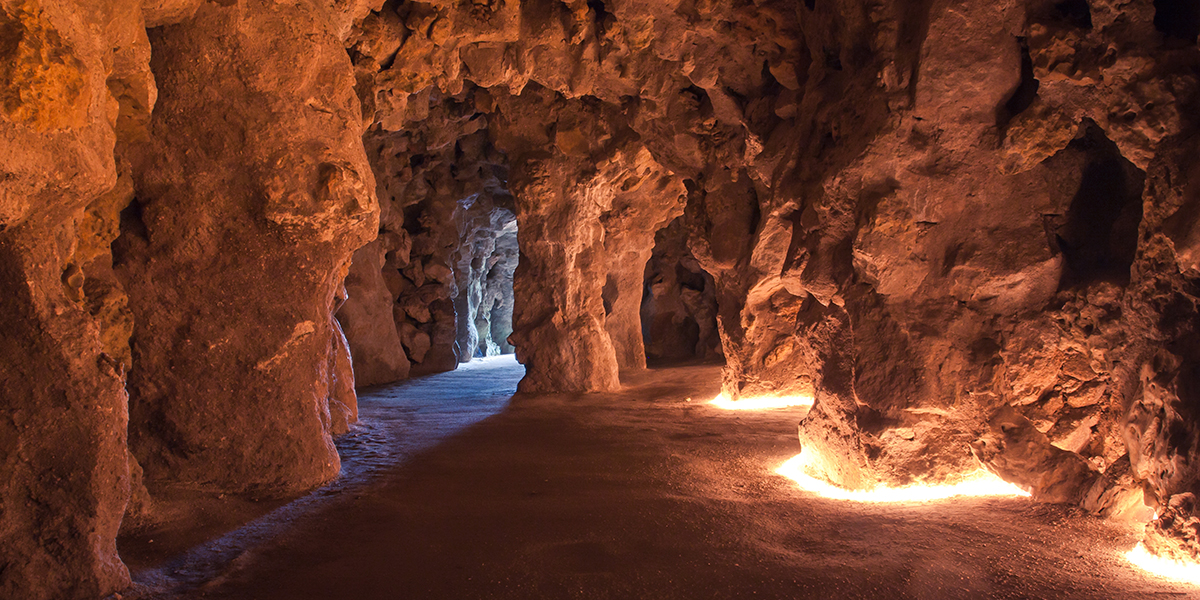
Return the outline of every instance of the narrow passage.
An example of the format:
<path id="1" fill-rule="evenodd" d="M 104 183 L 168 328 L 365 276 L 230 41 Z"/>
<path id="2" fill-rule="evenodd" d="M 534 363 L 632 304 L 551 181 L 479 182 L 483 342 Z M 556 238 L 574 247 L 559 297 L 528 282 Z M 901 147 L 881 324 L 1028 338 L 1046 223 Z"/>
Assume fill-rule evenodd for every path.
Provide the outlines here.
<path id="1" fill-rule="evenodd" d="M 1036 504 L 1022 499 L 959 499 L 926 504 L 868 505 L 817 498 L 772 471 L 797 452 L 796 423 L 804 409 L 746 413 L 721 411 L 707 404 L 720 388 L 718 367 L 686 367 L 646 371 L 618 394 L 511 396 L 522 369 L 510 356 L 471 362 L 457 371 L 398 384 L 362 394 L 362 428 L 341 443 L 347 466 L 343 480 L 268 514 L 257 538 L 237 529 L 223 538 L 229 547 L 221 561 L 196 550 L 135 574 L 151 598 L 279 599 L 654 598 L 1133 598 L 1160 595 L 1184 597 L 1192 590 L 1151 579 L 1133 570 L 1118 556 L 1139 540 L 1137 528 L 1100 521 L 1071 508 Z"/>

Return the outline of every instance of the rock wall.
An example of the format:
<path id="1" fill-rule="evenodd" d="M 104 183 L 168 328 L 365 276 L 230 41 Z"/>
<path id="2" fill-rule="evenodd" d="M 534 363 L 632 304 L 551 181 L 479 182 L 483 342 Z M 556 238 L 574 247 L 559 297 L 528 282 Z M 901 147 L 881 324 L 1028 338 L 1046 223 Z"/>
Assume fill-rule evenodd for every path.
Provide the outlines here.
<path id="1" fill-rule="evenodd" d="M 309 488 L 337 476 L 340 464 L 329 433 L 338 339 L 332 321 L 336 295 L 353 251 L 375 234 L 378 211 L 373 176 L 361 143 L 362 122 L 351 65 L 343 47 L 337 12 L 320 2 L 302 2 L 284 7 L 265 2 L 242 2 L 235 5 L 203 4 L 191 20 L 154 30 L 152 66 L 160 92 L 148 139 L 133 149 L 136 197 L 123 214 L 115 261 L 128 291 L 135 322 L 130 390 L 131 446 L 153 485 L 181 485 L 281 495 Z M 222 119 L 196 119 L 196 115 L 212 112 Z M 283 48 L 305 49 L 293 54 L 279 51 Z"/>
<path id="2" fill-rule="evenodd" d="M 131 470 L 126 444 L 127 402 L 123 385 L 128 352 L 118 324 L 122 295 L 105 293 L 111 279 L 102 267 L 112 235 L 112 207 L 121 197 L 115 148 L 129 139 L 154 104 L 154 87 L 147 65 L 149 50 L 138 2 L 0 1 L 0 211 L 0 312 L 4 323 L 0 333 L 0 469 L 0 593 L 3 597 L 39 599 L 103 596 L 129 585 L 129 575 L 116 553 L 115 537 L 131 493 Z"/>
<path id="3" fill-rule="evenodd" d="M 1197 557 L 1194 493 L 1200 492 L 1196 322 L 1200 323 L 1197 134 L 1200 17 L 1184 3 L 1134 1 L 705 2 L 633 0 L 405 1 L 0 0 L 0 278 L 13 293 L 0 300 L 1 463 L 12 476 L 0 486 L 0 591 L 21 598 L 95 597 L 128 583 L 112 542 L 122 519 L 153 518 L 153 491 L 176 485 L 283 495 L 316 485 L 338 472 L 330 437 L 355 419 L 354 388 L 451 368 L 474 355 L 514 350 L 528 369 L 522 391 L 606 391 L 652 357 L 711 356 L 715 329 L 730 397 L 811 392 L 817 404 L 798 432 L 825 477 L 846 487 L 950 481 L 981 463 L 1047 501 L 1071 502 L 1108 516 L 1142 517 L 1147 503 L 1164 512 L 1149 539 Z"/>

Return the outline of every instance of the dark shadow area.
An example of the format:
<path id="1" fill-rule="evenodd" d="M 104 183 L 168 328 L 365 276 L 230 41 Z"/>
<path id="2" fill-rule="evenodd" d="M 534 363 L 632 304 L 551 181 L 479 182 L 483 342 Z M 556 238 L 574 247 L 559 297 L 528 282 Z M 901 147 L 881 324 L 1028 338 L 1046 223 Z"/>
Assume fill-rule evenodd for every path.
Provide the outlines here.
<path id="1" fill-rule="evenodd" d="M 1029 51 L 1027 40 L 1023 37 L 1017 37 L 1021 54 L 1021 77 L 1017 88 L 1005 103 L 998 117 L 998 125 L 1002 128 L 1006 127 L 1013 118 L 1026 110 L 1036 100 L 1040 83 L 1034 75 L 1033 64 Z"/>
<path id="2" fill-rule="evenodd" d="M 688 232 L 683 217 L 679 217 L 655 235 L 656 245 L 645 269 L 642 301 L 640 310 L 642 333 L 648 366 L 660 366 L 693 362 L 718 362 L 722 360 L 716 321 L 717 312 L 715 282 L 696 260 L 687 245 Z"/>
<path id="3" fill-rule="evenodd" d="M 1174 38 L 1181 41 L 1195 44 L 1200 33 L 1200 3 L 1195 0 L 1154 0 L 1155 13 L 1154 20 L 1155 28 L 1169 38 Z"/>
<path id="4" fill-rule="evenodd" d="M 1055 15 L 1058 20 L 1068 23 L 1077 28 L 1089 30 L 1093 28 L 1090 6 L 1086 0 L 1063 0 L 1065 1 L 1055 3 L 1054 8 Z"/>
<path id="5" fill-rule="evenodd" d="M 1141 198 L 1145 180 L 1145 174 L 1122 156 L 1114 143 L 1105 138 L 1101 130 L 1092 124 L 1083 137 L 1072 142 L 1073 146 L 1088 153 L 1090 160 L 1084 171 L 1080 185 L 1065 216 L 1065 223 L 1058 228 L 1054 240 L 1066 260 L 1060 287 L 1066 288 L 1104 281 L 1124 286 L 1128 283 L 1137 245 L 1137 234 L 1142 215 Z"/>

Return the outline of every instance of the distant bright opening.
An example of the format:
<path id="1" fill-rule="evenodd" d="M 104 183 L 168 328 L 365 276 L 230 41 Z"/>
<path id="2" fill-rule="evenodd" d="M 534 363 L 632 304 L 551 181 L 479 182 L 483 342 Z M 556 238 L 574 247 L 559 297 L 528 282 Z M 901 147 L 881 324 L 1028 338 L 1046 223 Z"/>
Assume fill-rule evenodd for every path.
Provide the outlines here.
<path id="1" fill-rule="evenodd" d="M 981 469 L 964 477 L 959 483 L 948 485 L 917 485 L 895 488 L 880 486 L 866 490 L 847 490 L 810 475 L 807 469 L 813 459 L 803 451 L 779 467 L 775 472 L 796 482 L 802 490 L 830 499 L 875 503 L 913 503 L 937 501 L 958 497 L 975 497 L 996 496 L 1029 497 L 1029 493 L 989 472 Z"/>

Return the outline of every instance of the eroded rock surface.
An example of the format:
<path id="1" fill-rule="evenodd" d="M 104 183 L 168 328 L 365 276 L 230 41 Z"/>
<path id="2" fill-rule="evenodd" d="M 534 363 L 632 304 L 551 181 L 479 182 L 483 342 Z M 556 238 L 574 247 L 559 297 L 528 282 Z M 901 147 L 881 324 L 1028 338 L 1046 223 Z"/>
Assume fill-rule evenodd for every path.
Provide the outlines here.
<path id="1" fill-rule="evenodd" d="M 655 205 L 641 198 L 620 208 L 620 188 L 646 152 L 676 192 L 686 188 L 690 253 L 712 280 L 729 395 L 814 393 L 818 404 L 801 427 L 801 445 L 831 457 L 829 479 L 851 487 L 951 480 L 983 463 L 1051 500 L 1081 502 L 1100 512 L 1128 504 L 1138 480 L 1152 488 L 1152 505 L 1192 487 L 1196 471 L 1181 464 L 1197 443 L 1188 406 L 1190 360 L 1192 196 L 1189 161 L 1194 125 L 1186 116 L 1196 100 L 1194 19 L 1147 2 L 929 4 L 920 8 L 855 3 L 659 4 L 627 1 L 603 3 L 408 4 L 382 11 L 370 30 L 380 39 L 404 38 L 384 51 L 368 104 L 388 129 L 421 120 L 425 96 L 486 88 L 496 107 L 486 127 L 507 160 L 525 258 L 516 274 L 515 343 L 529 369 L 523 390 L 613 389 L 619 369 L 640 366 L 644 350 L 628 334 L 629 275 L 601 264 L 612 257 L 642 257 L 650 242 L 632 242 L 632 221 L 656 230 L 678 213 L 648 216 Z"/>
<path id="2" fill-rule="evenodd" d="M 28 598 L 105 595 L 128 581 L 111 542 L 124 512 L 130 524 L 153 514 L 153 490 L 170 485 L 285 495 L 316 485 L 338 472 L 330 434 L 347 431 L 355 417 L 354 388 L 452 368 L 473 356 L 514 350 L 526 367 L 525 392 L 609 391 L 652 358 L 725 357 L 724 392 L 733 397 L 812 393 L 817 403 L 799 428 L 800 445 L 825 459 L 823 476 L 846 487 L 950 481 L 982 464 L 1047 501 L 1076 503 L 1105 516 L 1144 518 L 1147 505 L 1164 512 L 1149 545 L 1193 555 L 1199 448 L 1200 172 L 1196 162 L 1200 17 L 1183 2 L 800 2 L 333 0 L 148 1 L 2 0 L 0 13 L 0 278 L 13 293 L 2 300 L 0 458 L 9 474 L 0 515 L 0 591 Z"/>
<path id="3" fill-rule="evenodd" d="M 316 1 L 280 6 L 267 2 L 204 3 L 188 21 L 154 30 L 151 41 L 159 98 L 147 140 L 133 150 L 136 198 L 123 214 L 115 261 L 128 291 L 135 322 L 130 390 L 131 446 L 152 485 L 179 485 L 267 494 L 293 493 L 329 480 L 338 473 L 339 460 L 330 437 L 330 399 L 338 394 L 336 369 L 339 341 L 331 315 L 353 251 L 375 235 L 378 211 L 372 173 L 361 143 L 361 116 L 350 62 L 344 51 L 333 8 Z M 197 114 L 221 114 L 220 119 L 197 119 Z"/>
<path id="4" fill-rule="evenodd" d="M 8 1 L 0 3 L 0 284 L 0 297 L 0 387 L 0 532 L 0 596 L 31 599 L 96 598 L 127 587 L 130 576 L 117 555 L 115 538 L 133 486 L 126 442 L 127 406 L 123 377 L 129 362 L 121 292 L 112 289 L 111 267 L 104 265 L 127 182 L 113 148 L 129 140 L 154 103 L 154 86 L 148 66 L 149 49 L 138 2 Z"/>

